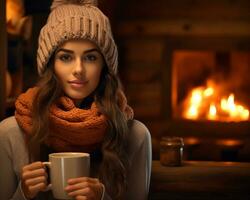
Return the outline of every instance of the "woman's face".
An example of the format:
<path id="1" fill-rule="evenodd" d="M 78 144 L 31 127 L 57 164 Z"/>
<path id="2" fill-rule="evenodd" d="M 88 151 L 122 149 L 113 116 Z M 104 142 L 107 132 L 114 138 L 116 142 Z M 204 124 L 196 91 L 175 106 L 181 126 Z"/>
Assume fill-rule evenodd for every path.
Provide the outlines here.
<path id="1" fill-rule="evenodd" d="M 95 44 L 87 40 L 71 40 L 66 42 L 58 48 L 55 54 L 54 70 L 56 75 L 59 80 L 66 95 L 73 99 L 78 105 L 84 98 L 88 96 L 97 88 L 100 78 L 103 66 L 104 66 L 104 60 L 102 55 Z"/>

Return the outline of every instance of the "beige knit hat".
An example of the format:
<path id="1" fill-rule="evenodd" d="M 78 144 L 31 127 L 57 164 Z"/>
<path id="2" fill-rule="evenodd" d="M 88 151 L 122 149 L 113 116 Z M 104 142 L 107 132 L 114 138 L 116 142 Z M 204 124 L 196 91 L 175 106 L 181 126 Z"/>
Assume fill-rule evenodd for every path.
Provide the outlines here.
<path id="1" fill-rule="evenodd" d="M 42 75 L 51 56 L 59 45 L 66 41 L 70 39 L 88 39 L 93 42 L 98 46 L 101 51 L 110 70 L 112 70 L 116 73 L 117 72 L 118 58 L 118 54 L 116 45 L 113 38 L 110 25 L 109 20 L 97 7 L 97 0 L 54 0 L 51 7 L 51 12 L 45 25 L 40 31 L 38 48 L 37 55 L 37 59 L 38 73 Z"/>

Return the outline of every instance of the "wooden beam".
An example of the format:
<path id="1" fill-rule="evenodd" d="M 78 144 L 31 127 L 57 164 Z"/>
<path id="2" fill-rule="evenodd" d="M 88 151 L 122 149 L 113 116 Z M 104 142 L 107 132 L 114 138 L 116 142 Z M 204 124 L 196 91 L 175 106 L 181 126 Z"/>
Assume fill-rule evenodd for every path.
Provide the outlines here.
<path id="1" fill-rule="evenodd" d="M 195 0 L 142 0 L 144 1 L 136 0 L 138 1 L 131 0 L 127 0 L 120 3 L 120 14 L 123 18 L 128 19 L 136 19 L 155 18 L 168 19 L 179 18 L 208 19 L 212 19 L 216 20 L 221 19 L 225 20 L 232 19 L 249 19 L 250 17 L 249 6 L 250 8 L 250 0 L 239 0 L 235 1 L 229 0 L 218 0 L 220 1 L 212 0 L 201 0 L 203 1 Z"/>
<path id="2" fill-rule="evenodd" d="M 117 30 L 117 34 L 120 36 L 133 36 L 137 35 L 150 36 L 172 36 L 170 35 L 179 36 L 215 36 L 220 37 L 218 36 L 241 37 L 250 37 L 250 21 L 239 20 L 235 21 L 226 21 L 204 20 L 189 20 L 185 19 L 171 20 L 159 20 L 141 20 L 125 21 L 120 23 Z"/>
<path id="3" fill-rule="evenodd" d="M 6 90 L 5 76 L 7 61 L 7 43 L 6 24 L 6 2 L 7 1 L 4 0 L 0 1 L 0 28 L 1 26 L 0 33 L 0 120 L 4 119 L 5 113 L 6 93 L 5 90 Z"/>
<path id="4" fill-rule="evenodd" d="M 248 121 L 232 122 L 234 121 L 227 122 L 219 121 L 211 121 L 207 120 L 199 121 L 180 119 L 172 119 L 174 120 L 164 123 L 167 124 L 165 128 L 166 132 L 167 135 L 171 135 L 183 137 L 189 136 L 203 138 L 207 138 L 228 139 L 244 139 L 249 138 L 250 132 L 250 122 Z"/>

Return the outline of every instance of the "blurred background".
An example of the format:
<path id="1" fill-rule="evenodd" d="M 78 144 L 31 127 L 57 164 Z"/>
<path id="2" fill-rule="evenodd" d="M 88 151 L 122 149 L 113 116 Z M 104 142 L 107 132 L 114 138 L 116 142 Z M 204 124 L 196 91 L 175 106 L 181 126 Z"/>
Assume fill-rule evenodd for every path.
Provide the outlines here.
<path id="1" fill-rule="evenodd" d="M 153 159 L 159 159 L 159 152 L 161 137 L 170 135 L 184 137 L 184 160 L 240 161 L 250 162 L 250 125 L 249 120 L 250 98 L 250 4 L 250 0 L 135 0 L 99 0 L 99 7 L 110 19 L 113 29 L 113 33 L 119 49 L 119 72 L 129 103 L 135 111 L 135 118 L 143 122 L 149 129 L 152 135 L 153 153 Z M 0 7 L 0 119 L 13 115 L 15 99 L 19 94 L 35 84 L 38 77 L 36 69 L 36 56 L 37 42 L 40 29 L 46 22 L 52 0 L 1 0 Z"/>

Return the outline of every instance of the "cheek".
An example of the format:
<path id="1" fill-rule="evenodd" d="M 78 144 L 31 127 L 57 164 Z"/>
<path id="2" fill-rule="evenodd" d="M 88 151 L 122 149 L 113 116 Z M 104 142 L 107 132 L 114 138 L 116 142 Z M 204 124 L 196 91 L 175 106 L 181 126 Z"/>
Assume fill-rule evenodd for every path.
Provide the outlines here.
<path id="1" fill-rule="evenodd" d="M 58 69 L 60 69 L 56 61 L 55 62 L 54 67 L 54 71 L 55 75 L 59 80 L 60 78 L 60 70 Z"/>
<path id="2" fill-rule="evenodd" d="M 99 70 L 97 71 L 95 71 L 92 75 L 92 79 L 95 84 L 98 85 L 100 81 L 101 77 L 101 71 Z"/>
<path id="3" fill-rule="evenodd" d="M 54 70 L 55 74 L 58 79 L 58 80 L 63 81 L 65 79 L 66 79 L 68 73 L 69 73 L 67 69 L 62 67 L 62 66 L 55 65 Z"/>

